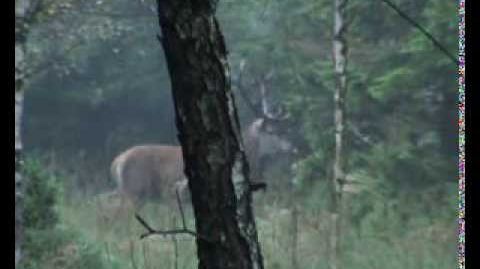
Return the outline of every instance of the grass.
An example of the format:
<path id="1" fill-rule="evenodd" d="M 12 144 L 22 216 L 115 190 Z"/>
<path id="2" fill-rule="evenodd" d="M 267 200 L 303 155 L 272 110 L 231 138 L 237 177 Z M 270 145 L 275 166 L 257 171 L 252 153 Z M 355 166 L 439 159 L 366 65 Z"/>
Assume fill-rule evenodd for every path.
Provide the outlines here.
<path id="1" fill-rule="evenodd" d="M 403 268 L 435 269 L 452 268 L 456 265 L 456 228 L 455 215 L 450 221 L 440 218 L 420 221 L 421 216 L 412 219 L 407 226 L 398 225 L 399 218 L 392 212 L 389 216 L 372 213 L 360 224 L 345 229 L 342 247 L 344 254 L 342 263 L 344 268 L 364 269 L 386 268 L 390 269 Z M 109 263 L 118 264 L 116 268 L 148 269 L 152 268 L 196 268 L 196 249 L 194 239 L 187 235 L 180 237 L 176 243 L 169 237 L 153 236 L 140 240 L 139 236 L 145 231 L 132 215 L 120 214 L 116 219 L 110 218 L 118 205 L 118 201 L 106 201 L 102 206 L 98 199 L 90 199 L 83 202 L 70 202 L 61 206 L 61 218 L 65 225 L 80 231 L 90 242 L 95 242 Z M 293 255 L 296 255 L 298 268 L 328 268 L 328 214 L 320 209 L 315 210 L 299 205 L 299 213 L 297 221 L 298 232 L 295 240 L 291 210 L 282 201 L 281 196 L 268 196 L 256 198 L 255 212 L 259 238 L 264 256 L 265 268 L 292 268 Z M 180 218 L 177 211 L 160 204 L 148 204 L 142 210 L 142 215 L 153 227 L 165 229 L 179 227 Z M 189 227 L 194 228 L 191 207 L 186 212 Z M 177 253 L 174 252 L 177 243 Z"/>

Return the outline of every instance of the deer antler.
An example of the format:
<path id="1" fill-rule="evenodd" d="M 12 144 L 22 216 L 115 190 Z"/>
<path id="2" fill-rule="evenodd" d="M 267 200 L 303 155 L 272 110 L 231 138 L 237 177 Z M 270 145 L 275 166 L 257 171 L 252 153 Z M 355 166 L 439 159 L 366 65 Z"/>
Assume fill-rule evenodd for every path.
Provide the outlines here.
<path id="1" fill-rule="evenodd" d="M 240 95 L 247 105 L 255 115 L 257 117 L 262 117 L 262 113 L 258 107 L 258 105 L 253 102 L 248 96 L 245 89 L 245 85 L 243 83 L 243 75 L 246 62 L 244 58 L 240 61 L 238 79 L 235 84 L 236 84 L 239 91 Z"/>
<path id="2" fill-rule="evenodd" d="M 268 89 L 267 85 L 271 82 L 275 73 L 274 68 L 271 68 L 266 74 L 258 76 L 253 83 L 259 90 L 260 99 L 259 102 L 253 102 L 251 98 L 249 98 L 247 93 L 246 88 L 243 82 L 243 75 L 245 71 L 246 62 L 245 58 L 240 61 L 239 68 L 238 81 L 236 81 L 236 85 L 239 90 L 240 95 L 250 109 L 252 110 L 256 117 L 265 119 L 269 120 L 280 121 L 288 118 L 289 116 L 284 107 L 278 105 L 274 107 L 269 102 L 267 97 L 268 95 Z"/>
<path id="3" fill-rule="evenodd" d="M 257 83 L 259 87 L 261 96 L 262 109 L 263 113 L 263 117 L 272 120 L 280 121 L 289 118 L 289 115 L 286 110 L 284 106 L 278 104 L 272 107 L 272 106 L 268 101 L 267 96 L 268 94 L 266 84 L 270 83 L 275 73 L 275 71 L 272 67 L 269 72 L 264 75 L 261 80 L 257 79 Z"/>

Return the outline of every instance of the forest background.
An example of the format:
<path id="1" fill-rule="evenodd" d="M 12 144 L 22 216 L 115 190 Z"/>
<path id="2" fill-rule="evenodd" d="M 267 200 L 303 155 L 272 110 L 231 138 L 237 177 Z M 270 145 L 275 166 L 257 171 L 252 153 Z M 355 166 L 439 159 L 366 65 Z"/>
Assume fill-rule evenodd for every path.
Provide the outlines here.
<path id="1" fill-rule="evenodd" d="M 110 162 L 119 153 L 132 145 L 150 143 L 177 144 L 170 84 L 163 52 L 156 36 L 159 30 L 153 2 L 120 0 L 114 1 L 47 0 L 31 29 L 27 45 L 30 72 L 25 94 L 23 137 L 26 157 L 25 171 L 29 181 L 26 198 L 26 257 L 23 261 L 28 268 L 196 268 L 195 243 L 187 238 L 174 243 L 170 238 L 137 239 L 143 228 L 137 223 L 126 225 L 121 221 L 110 227 L 101 222 L 103 194 L 116 187 L 109 175 Z M 354 180 L 352 193 L 348 195 L 341 246 L 343 268 L 452 268 L 456 266 L 457 220 L 457 117 L 457 67 L 433 43 L 381 1 L 349 1 L 348 62 L 347 126 L 345 153 L 347 157 L 346 170 Z M 240 62 L 246 62 L 243 78 L 249 85 L 250 95 L 257 90 L 252 82 L 273 70 L 269 86 L 270 99 L 286 106 L 302 140 L 310 150 L 302 158 L 279 160 L 268 169 L 268 191 L 254 197 L 255 212 L 266 268 L 328 268 L 328 183 L 331 178 L 334 152 L 334 84 L 332 54 L 333 0 L 300 0 L 262 1 L 246 0 L 242 1 L 220 1 L 217 14 L 226 39 L 233 79 L 238 78 Z M 456 56 L 458 36 L 457 2 L 422 0 L 396 0 L 398 7 L 424 27 Z M 175 226 L 175 209 L 156 204 L 149 204 L 145 214 L 156 227 Z M 254 116 L 233 85 L 242 125 L 246 126 Z"/>

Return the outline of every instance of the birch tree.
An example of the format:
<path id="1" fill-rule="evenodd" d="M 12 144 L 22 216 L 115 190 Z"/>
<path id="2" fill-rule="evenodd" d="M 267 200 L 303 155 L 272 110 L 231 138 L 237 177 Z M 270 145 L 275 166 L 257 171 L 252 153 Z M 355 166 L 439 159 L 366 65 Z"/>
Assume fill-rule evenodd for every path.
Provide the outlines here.
<path id="1" fill-rule="evenodd" d="M 346 27 L 345 18 L 346 6 L 349 0 L 334 0 L 334 20 L 333 43 L 333 56 L 335 81 L 334 104 L 335 144 L 335 154 L 333 166 L 332 193 L 332 206 L 331 210 L 332 216 L 330 246 L 330 268 L 335 269 L 339 268 L 339 262 L 341 258 L 340 251 L 341 224 L 342 194 L 342 186 L 345 180 L 344 162 L 345 164 L 344 147 L 345 111 L 345 103 L 347 87 L 347 76 L 346 72 L 347 62 L 347 46 L 345 36 Z"/>
<path id="2" fill-rule="evenodd" d="M 22 211 L 23 213 L 23 177 L 21 172 L 23 163 L 22 156 L 21 125 L 23 106 L 24 86 L 26 82 L 27 73 L 26 54 L 26 43 L 30 27 L 39 5 L 40 0 L 16 0 L 15 3 L 15 267 L 17 268 L 19 262 L 22 256 L 21 245 L 24 237 Z"/>

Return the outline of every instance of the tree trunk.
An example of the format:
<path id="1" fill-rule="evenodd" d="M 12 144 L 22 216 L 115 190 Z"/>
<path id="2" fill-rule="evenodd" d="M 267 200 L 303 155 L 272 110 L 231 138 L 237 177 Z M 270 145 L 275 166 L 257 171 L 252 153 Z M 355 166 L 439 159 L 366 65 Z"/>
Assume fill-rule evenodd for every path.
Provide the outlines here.
<path id="1" fill-rule="evenodd" d="M 24 60 L 25 56 L 25 35 L 26 29 L 24 19 L 25 10 L 21 7 L 17 8 L 18 3 L 16 0 L 15 19 L 15 268 L 17 268 L 22 256 L 21 245 L 23 241 L 23 220 L 22 216 L 23 212 L 23 186 L 22 165 L 23 165 L 21 153 L 22 153 L 22 144 L 20 134 L 20 130 L 23 107 L 23 89 L 25 74 L 25 64 Z"/>
<path id="2" fill-rule="evenodd" d="M 176 121 L 183 152 L 185 167 L 185 173 L 188 179 L 196 222 L 197 240 L 197 251 L 199 262 L 198 268 L 243 268 L 263 268 L 263 260 L 258 241 L 251 203 L 251 191 L 249 187 L 249 170 L 240 133 L 238 118 L 230 84 L 230 77 L 224 40 L 217 21 L 214 15 L 217 1 L 209 0 L 188 1 L 158 0 L 159 21 L 163 36 L 160 39 L 164 49 L 170 74 L 176 114 Z"/>
<path id="3" fill-rule="evenodd" d="M 333 167 L 332 194 L 331 222 L 330 255 L 329 263 L 331 269 L 338 269 L 341 256 L 340 240 L 342 232 L 341 230 L 342 202 L 342 186 L 345 181 L 343 139 L 344 135 L 345 115 L 345 100 L 347 88 L 347 78 L 346 74 L 347 58 L 347 47 L 344 34 L 346 30 L 345 15 L 346 7 L 348 0 L 334 0 L 334 18 L 333 55 L 335 79 L 335 88 L 334 99 L 335 109 L 334 113 L 335 135 L 335 155 Z"/>
<path id="4" fill-rule="evenodd" d="M 22 256 L 21 245 L 23 241 L 23 216 L 22 218 L 23 210 L 23 177 L 21 172 L 23 163 L 22 156 L 21 157 L 22 147 L 20 135 L 20 127 L 23 104 L 23 94 L 22 90 L 17 90 L 17 81 L 16 81 L 15 104 L 15 268 L 17 268 L 19 262 Z"/>
<path id="5" fill-rule="evenodd" d="M 21 124 L 23 108 L 24 86 L 26 82 L 27 75 L 26 54 L 26 42 L 30 26 L 38 6 L 39 0 L 16 0 L 15 3 L 15 268 L 17 268 L 22 256 L 22 251 L 21 246 L 23 242 L 24 235 L 23 220 L 23 210 L 24 182 L 22 173 L 23 165 L 21 131 Z"/>

